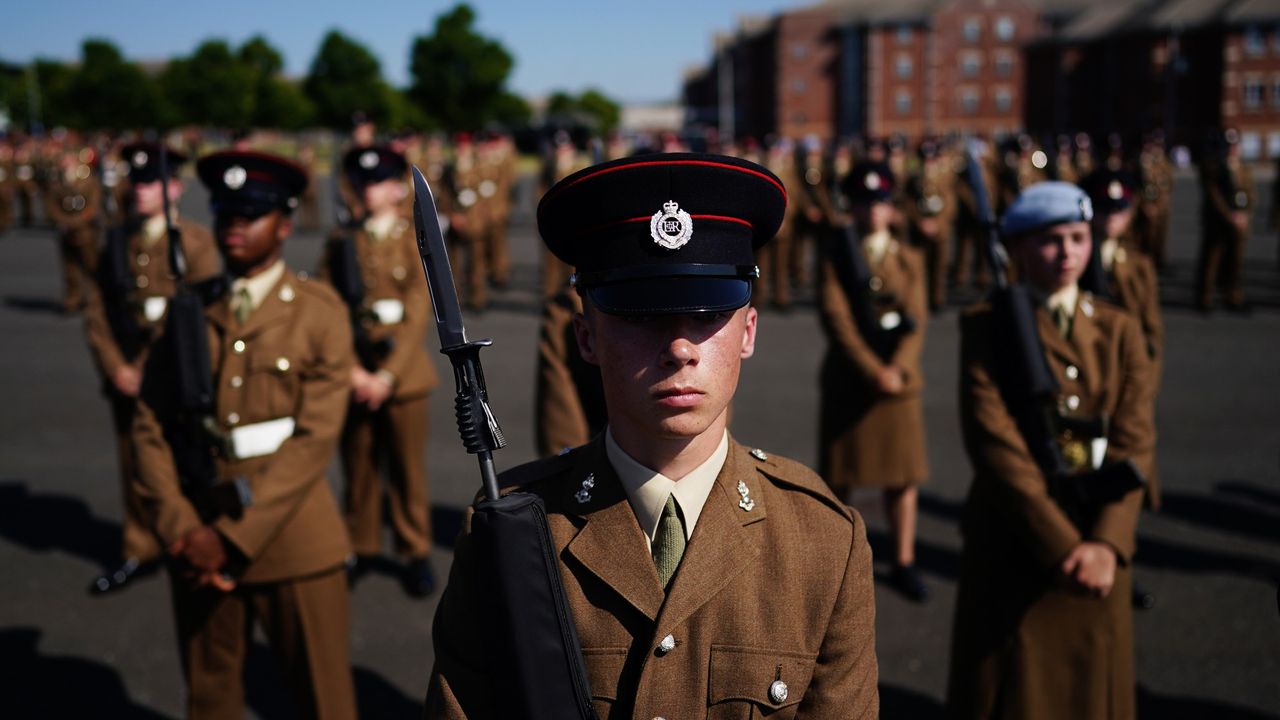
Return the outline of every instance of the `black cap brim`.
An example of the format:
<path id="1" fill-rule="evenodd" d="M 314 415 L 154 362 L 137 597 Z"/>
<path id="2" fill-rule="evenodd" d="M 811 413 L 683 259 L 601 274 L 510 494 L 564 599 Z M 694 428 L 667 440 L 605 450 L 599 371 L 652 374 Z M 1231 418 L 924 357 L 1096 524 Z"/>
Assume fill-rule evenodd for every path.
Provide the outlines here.
<path id="1" fill-rule="evenodd" d="M 601 311 L 611 315 L 628 316 L 661 315 L 692 313 L 715 313 L 735 310 L 748 304 L 751 297 L 751 281 L 742 278 L 724 277 L 674 276 L 615 283 L 585 289 L 593 304 Z"/>

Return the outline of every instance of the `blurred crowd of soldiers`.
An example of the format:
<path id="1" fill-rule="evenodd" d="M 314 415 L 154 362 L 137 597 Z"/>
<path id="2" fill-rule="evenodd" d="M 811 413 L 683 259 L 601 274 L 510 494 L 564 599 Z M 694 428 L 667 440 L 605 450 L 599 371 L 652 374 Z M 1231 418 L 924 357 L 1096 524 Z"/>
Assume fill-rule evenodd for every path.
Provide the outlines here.
<path id="1" fill-rule="evenodd" d="M 914 570 L 915 488 L 927 478 L 919 360 L 927 316 L 988 289 L 988 231 L 965 176 L 966 150 L 975 148 L 998 217 L 1035 183 L 1054 179 L 1080 185 L 1098 207 L 1096 274 L 1081 286 L 1124 307 L 1139 319 L 1158 378 L 1162 347 L 1157 273 L 1166 267 L 1174 168 L 1160 132 L 1139 138 L 1063 136 L 1049 149 L 1020 133 L 993 143 L 927 137 L 912 147 L 902 138 L 870 138 L 825 144 L 815 139 L 730 143 L 709 149 L 766 166 L 785 184 L 789 200 L 780 230 L 760 254 L 754 304 L 788 310 L 800 300 L 817 304 L 830 347 L 823 374 L 821 474 L 841 493 L 862 487 L 882 488 L 896 541 L 890 583 L 913 600 L 926 602 L 929 592 Z M 349 583 L 357 580 L 380 549 L 383 472 L 396 550 L 403 559 L 405 590 L 420 598 L 434 593 L 426 470 L 427 397 L 438 381 L 426 352 L 431 302 L 412 241 L 413 196 L 407 183 L 409 166 L 420 167 L 434 192 L 462 302 L 474 312 L 488 307 L 491 291 L 512 286 L 508 231 L 518 198 L 518 154 L 512 136 L 501 132 L 379 135 L 372 122 L 357 117 L 351 138 L 330 157 L 334 217 L 322 219 L 316 177 L 324 163 L 314 144 L 297 144 L 291 161 L 255 151 L 250 137 L 238 135 L 214 163 L 206 154 L 199 177 L 217 201 L 258 180 L 236 176 L 261 162 L 264 185 L 298 192 L 277 210 L 303 228 L 330 229 L 319 265 L 295 276 L 270 266 L 270 288 L 246 273 L 229 306 L 245 329 L 264 301 L 319 307 L 344 303 L 350 396 L 329 408 L 344 418 L 331 446 L 319 445 L 312 454 L 339 451 L 346 482 L 342 520 L 332 509 L 311 507 L 318 527 L 344 522 L 351 552 L 344 566 Z M 166 149 L 167 167 L 154 140 L 57 132 L 41 138 L 13 136 L 0 140 L 0 232 L 44 218 L 57 231 L 63 271 L 62 311 L 85 314 L 86 335 L 112 409 L 126 512 L 120 564 L 93 581 L 94 592 L 118 590 L 169 553 L 200 566 L 192 550 L 200 535 L 162 538 L 154 486 L 140 480 L 139 429 L 147 350 L 179 285 L 220 275 L 215 234 L 175 212 L 183 190 L 181 164 L 201 154 L 197 143 Z M 538 451 L 545 456 L 585 442 L 605 427 L 598 373 L 577 356 L 570 322 L 582 303 L 568 285 L 573 270 L 544 249 L 536 288 L 543 310 L 536 391 Z M 1201 157 L 1201 243 L 1194 304 L 1208 312 L 1218 288 L 1228 309 L 1246 310 L 1241 269 L 1257 195 L 1235 130 L 1223 132 Z M 881 359 L 860 357 L 859 329 L 826 248 L 852 224 L 872 267 L 869 285 L 878 297 L 896 297 L 900 304 L 891 314 L 910 338 Z M 546 141 L 536 178 L 537 195 L 588 165 L 645 152 L 677 152 L 687 149 L 674 133 L 628 144 L 615 136 L 579 147 L 563 132 Z M 274 392 L 306 395 L 289 377 L 299 351 L 284 344 L 244 362 L 272 374 Z M 346 614 L 345 589 L 292 578 L 292 593 L 321 593 L 326 612 Z M 175 276 L 167 248 L 176 228 L 186 256 L 185 277 Z M 246 406 L 220 419 L 229 438 L 253 411 Z M 255 546 L 223 527 L 224 543 L 231 551 Z M 237 570 L 253 579 L 255 558 L 246 551 Z M 202 629 L 187 627 L 184 642 L 209 642 Z M 349 678 L 341 681 L 339 705 L 350 706 Z M 1154 467 L 1147 501 L 1159 503 Z M 238 390 L 246 379 L 225 373 L 229 388 Z M 102 240 L 114 230 L 124 239 L 118 247 Z M 245 343 L 237 339 L 229 354 L 245 354 Z M 122 314 L 134 336 L 120 336 Z M 188 667 L 189 683 L 202 670 Z"/>

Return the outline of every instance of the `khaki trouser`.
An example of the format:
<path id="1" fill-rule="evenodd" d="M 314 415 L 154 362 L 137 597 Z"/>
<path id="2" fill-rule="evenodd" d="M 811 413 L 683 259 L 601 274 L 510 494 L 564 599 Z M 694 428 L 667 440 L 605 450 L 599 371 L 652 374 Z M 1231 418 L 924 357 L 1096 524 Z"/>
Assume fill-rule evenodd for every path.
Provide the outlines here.
<path id="1" fill-rule="evenodd" d="M 431 550 L 431 538 L 427 476 L 423 457 L 428 433 L 427 396 L 391 401 L 372 413 L 365 405 L 351 404 L 341 438 L 342 462 L 346 479 L 346 522 L 354 551 L 360 555 L 377 555 L 381 550 L 382 484 L 379 469 L 384 460 L 387 471 L 387 494 L 391 523 L 397 551 L 410 558 L 425 558 Z"/>
<path id="2" fill-rule="evenodd" d="M 321 720 L 355 720 L 356 701 L 349 657 L 349 599 L 345 573 L 340 567 L 320 575 L 265 584 L 241 585 L 228 594 L 208 588 L 191 589 L 187 580 L 170 572 L 180 652 L 188 689 L 187 717 L 191 720 L 243 720 L 245 713 L 244 670 L 255 621 L 262 627 L 280 663 L 281 672 L 297 705 L 297 717 Z"/>
<path id="3" fill-rule="evenodd" d="M 776 235 L 774 239 L 758 251 L 757 262 L 760 272 L 760 277 L 757 284 L 758 292 L 754 302 L 759 305 L 770 301 L 779 307 L 788 307 L 791 301 L 792 263 L 791 251 L 793 238 L 793 233 L 788 230 L 784 230 Z"/>
<path id="4" fill-rule="evenodd" d="M 1230 305 L 1238 305 L 1244 302 L 1241 274 L 1244 250 L 1249 228 L 1243 231 L 1219 226 L 1202 231 L 1197 283 L 1197 300 L 1201 307 L 1207 307 L 1211 304 L 1215 281 L 1220 281 L 1226 302 Z"/>
<path id="5" fill-rule="evenodd" d="M 97 265 L 98 255 L 95 245 L 95 230 L 90 227 L 67 231 L 60 234 L 59 245 L 64 289 L 62 303 L 65 310 L 72 311 L 78 310 L 86 301 Z"/>
<path id="6" fill-rule="evenodd" d="M 459 299 L 473 309 L 481 309 L 487 306 L 487 285 L 488 279 L 485 231 L 478 232 L 450 233 L 449 252 L 450 264 L 455 276 L 464 280 L 458 287 Z"/>
<path id="7" fill-rule="evenodd" d="M 136 400 L 109 389 L 107 393 L 110 403 L 124 505 L 121 560 L 136 559 L 142 564 L 158 559 L 161 554 L 160 542 L 151 531 L 144 504 L 134 489 L 133 479 L 137 472 L 137 457 L 131 434 L 131 427 L 136 405 Z"/>
<path id="8" fill-rule="evenodd" d="M 552 298 L 566 286 L 573 271 L 572 267 L 560 260 L 545 247 L 542 252 L 541 281 L 542 300 Z"/>

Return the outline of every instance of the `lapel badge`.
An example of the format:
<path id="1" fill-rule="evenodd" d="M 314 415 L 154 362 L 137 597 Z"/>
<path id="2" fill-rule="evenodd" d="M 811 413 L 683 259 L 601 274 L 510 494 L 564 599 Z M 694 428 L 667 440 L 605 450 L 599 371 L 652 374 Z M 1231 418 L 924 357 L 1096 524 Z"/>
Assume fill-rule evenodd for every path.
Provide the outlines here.
<path id="1" fill-rule="evenodd" d="M 378 154 L 374 151 L 370 150 L 362 154 L 359 159 L 360 166 L 366 170 L 371 170 L 377 167 L 379 163 L 379 159 Z"/>
<path id="2" fill-rule="evenodd" d="M 581 487 L 574 495 L 576 501 L 580 504 L 585 504 L 591 500 L 591 490 L 595 484 L 594 474 L 590 473 L 582 480 Z"/>
<path id="3" fill-rule="evenodd" d="M 133 156 L 132 161 L 134 166 L 140 168 L 145 167 L 149 159 L 148 154 L 144 151 L 138 150 Z"/>
<path id="4" fill-rule="evenodd" d="M 738 505 L 745 511 L 750 511 L 754 508 L 755 504 L 749 495 L 749 489 L 744 481 L 740 480 L 737 485 L 737 492 L 742 496 Z"/>
<path id="5" fill-rule="evenodd" d="M 680 209 L 678 203 L 670 199 L 663 206 L 663 210 L 654 214 L 651 219 L 650 227 L 653 240 L 662 247 L 673 250 L 679 249 L 689 242 L 693 228 L 692 217 L 685 211 Z"/>
<path id="6" fill-rule="evenodd" d="M 750 451 L 750 455 L 754 458 L 760 461 L 764 461 L 768 460 L 768 456 L 766 452 L 759 448 L 755 448 Z M 741 486 L 745 488 L 745 485 Z"/>

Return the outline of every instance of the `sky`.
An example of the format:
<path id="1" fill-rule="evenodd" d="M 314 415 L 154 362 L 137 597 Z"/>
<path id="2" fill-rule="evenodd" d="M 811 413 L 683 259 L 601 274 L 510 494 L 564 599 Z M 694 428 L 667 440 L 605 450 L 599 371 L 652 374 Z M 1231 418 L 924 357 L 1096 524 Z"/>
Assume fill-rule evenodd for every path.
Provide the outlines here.
<path id="1" fill-rule="evenodd" d="M 112 40 L 130 60 L 151 61 L 189 54 L 203 39 L 220 38 L 236 46 L 256 34 L 262 34 L 285 56 L 286 74 L 303 76 L 324 34 L 335 28 L 361 42 L 380 58 L 383 74 L 393 85 L 408 85 L 409 51 L 415 36 L 431 33 L 436 17 L 457 4 L 451 0 L 315 0 L 306 3 L 293 0 L 109 0 L 8 1 L 0 31 L 0 60 L 23 64 L 37 57 L 68 61 L 79 59 L 81 41 L 91 36 Z M 478 32 L 500 41 L 517 59 L 508 87 L 531 99 L 559 90 L 577 93 L 591 87 L 627 104 L 677 100 L 684 69 L 709 61 L 714 33 L 734 29 L 740 15 L 771 15 L 780 10 L 814 4 L 817 0 L 660 0 L 572 2 L 567 0 L 472 0 Z"/>

